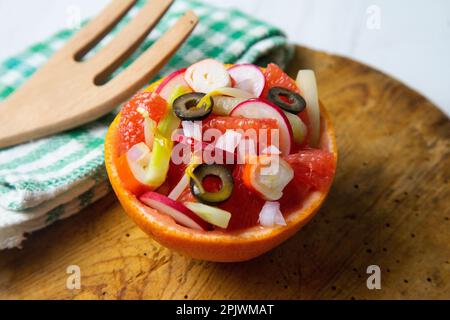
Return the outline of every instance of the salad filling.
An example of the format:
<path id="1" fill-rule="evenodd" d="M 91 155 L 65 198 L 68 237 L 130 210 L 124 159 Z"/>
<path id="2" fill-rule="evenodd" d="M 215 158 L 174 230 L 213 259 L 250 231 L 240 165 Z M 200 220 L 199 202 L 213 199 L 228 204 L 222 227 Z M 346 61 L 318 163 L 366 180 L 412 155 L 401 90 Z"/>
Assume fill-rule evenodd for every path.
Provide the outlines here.
<path id="1" fill-rule="evenodd" d="M 326 192 L 330 186 L 335 172 L 335 159 L 333 154 L 319 148 L 321 119 L 315 76 L 311 70 L 301 70 L 296 81 L 291 78 L 276 65 L 271 63 L 265 68 L 247 64 L 229 66 L 212 59 L 207 59 L 173 73 L 157 84 L 136 94 L 121 110 L 118 134 L 118 156 L 115 160 L 122 185 L 144 204 L 170 217 L 178 224 L 188 228 L 207 232 L 213 230 L 237 230 L 254 227 L 269 228 L 286 226 L 289 214 L 300 208 L 305 198 L 314 191 Z"/>

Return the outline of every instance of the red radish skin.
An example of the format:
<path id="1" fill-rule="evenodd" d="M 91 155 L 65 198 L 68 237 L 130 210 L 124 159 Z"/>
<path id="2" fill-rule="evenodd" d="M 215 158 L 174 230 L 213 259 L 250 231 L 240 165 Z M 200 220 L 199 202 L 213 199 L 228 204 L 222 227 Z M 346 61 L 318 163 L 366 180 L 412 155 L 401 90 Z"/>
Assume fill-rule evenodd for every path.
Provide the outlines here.
<path id="1" fill-rule="evenodd" d="M 280 131 L 280 144 L 279 148 L 283 155 L 289 155 L 293 144 L 293 133 L 292 128 L 287 118 L 281 109 L 265 100 L 257 98 L 258 99 L 250 99 L 243 102 L 234 108 L 230 114 L 230 116 L 242 116 L 248 118 L 265 119 L 269 118 L 276 120 Z"/>
<path id="2" fill-rule="evenodd" d="M 205 230 L 203 231 L 212 230 L 211 225 L 206 222 L 199 217 L 193 212 L 181 203 L 173 200 L 159 193 L 155 192 L 147 192 L 140 197 L 139 200 L 150 207 L 170 216 L 178 223 L 186 227 L 198 230 Z"/>
<path id="3" fill-rule="evenodd" d="M 165 78 L 158 87 L 156 91 L 159 95 L 167 101 L 175 88 L 179 86 L 182 86 L 189 87 L 187 83 L 184 78 L 184 73 L 185 75 L 186 68 L 184 68 L 174 72 Z"/>
<path id="4" fill-rule="evenodd" d="M 265 77 L 263 72 L 256 66 L 252 64 L 239 64 L 241 65 L 236 65 L 228 69 L 228 71 L 233 81 L 233 87 L 246 91 L 252 94 L 256 97 L 260 97 L 264 89 L 265 85 Z"/>

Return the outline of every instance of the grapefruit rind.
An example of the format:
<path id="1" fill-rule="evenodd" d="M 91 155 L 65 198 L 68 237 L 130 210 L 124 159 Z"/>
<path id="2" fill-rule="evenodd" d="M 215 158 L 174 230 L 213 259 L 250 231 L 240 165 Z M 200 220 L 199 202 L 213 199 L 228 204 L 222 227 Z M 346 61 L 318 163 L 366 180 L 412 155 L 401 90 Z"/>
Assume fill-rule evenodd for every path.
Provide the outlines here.
<path id="1" fill-rule="evenodd" d="M 144 205 L 129 191 L 125 189 L 119 177 L 115 163 L 118 156 L 118 127 L 120 120 L 120 112 L 109 127 L 105 140 L 105 163 L 111 184 L 124 210 L 133 221 L 146 233 L 162 245 L 166 247 L 196 259 L 220 262 L 234 262 L 250 260 L 269 251 L 291 237 L 313 218 L 327 196 L 329 189 L 325 191 L 314 191 L 307 196 L 297 210 L 288 214 L 286 218 L 286 226 L 263 227 L 257 226 L 241 230 L 231 231 L 216 230 L 212 231 L 204 231 L 189 229 L 178 224 L 170 217 Z M 334 128 L 331 119 L 323 105 L 321 103 L 321 137 L 319 147 L 332 153 L 337 161 L 337 149 Z M 150 91 L 156 89 L 161 80 L 143 90 Z"/>

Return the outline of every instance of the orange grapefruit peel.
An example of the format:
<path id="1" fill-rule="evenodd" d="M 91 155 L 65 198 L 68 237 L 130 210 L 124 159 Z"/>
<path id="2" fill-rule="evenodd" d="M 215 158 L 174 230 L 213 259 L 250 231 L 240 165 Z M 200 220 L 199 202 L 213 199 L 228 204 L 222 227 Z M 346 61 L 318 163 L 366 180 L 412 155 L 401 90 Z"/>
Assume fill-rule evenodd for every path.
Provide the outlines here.
<path id="1" fill-rule="evenodd" d="M 125 212 L 142 230 L 162 245 L 166 247 L 196 259 L 220 262 L 233 262 L 249 260 L 263 254 L 277 246 L 292 236 L 314 217 L 327 196 L 329 189 L 322 191 L 315 191 L 309 194 L 300 205 L 298 209 L 285 215 L 286 226 L 278 226 L 269 227 L 255 226 L 247 229 L 230 231 L 224 230 L 205 231 L 189 229 L 178 224 L 170 217 L 141 203 L 133 193 L 129 191 L 121 179 L 118 172 L 119 155 L 118 140 L 118 128 L 120 120 L 120 112 L 108 129 L 105 140 L 105 163 L 111 184 Z M 321 103 L 321 132 L 319 148 L 331 152 L 334 156 L 335 161 L 337 161 L 337 149 L 334 128 L 330 117 L 323 105 Z M 147 87 L 144 91 L 154 91 L 162 80 Z"/>

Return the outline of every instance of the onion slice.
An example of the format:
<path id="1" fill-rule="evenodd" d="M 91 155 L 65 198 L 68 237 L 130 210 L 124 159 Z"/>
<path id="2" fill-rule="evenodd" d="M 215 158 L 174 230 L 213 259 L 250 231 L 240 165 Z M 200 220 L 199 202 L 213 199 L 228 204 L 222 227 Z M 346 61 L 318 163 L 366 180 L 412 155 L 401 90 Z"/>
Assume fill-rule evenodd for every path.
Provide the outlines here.
<path id="1" fill-rule="evenodd" d="M 319 142 L 320 134 L 320 109 L 318 95 L 317 84 L 315 75 L 314 71 L 310 70 L 299 70 L 296 81 L 302 95 L 306 102 L 306 109 L 308 117 L 310 121 L 311 129 L 310 139 L 310 143 L 312 147 L 317 147 Z"/>
<path id="2" fill-rule="evenodd" d="M 260 155 L 256 164 L 248 163 L 244 164 L 243 177 L 243 183 L 249 188 L 255 191 L 264 199 L 270 201 L 279 200 L 283 195 L 283 190 L 294 177 L 294 171 L 288 163 L 278 155 Z"/>
<path id="3" fill-rule="evenodd" d="M 147 185 L 146 178 L 146 168 L 150 162 L 151 158 L 151 153 L 149 147 L 143 142 L 141 142 L 132 146 L 126 153 L 126 160 L 131 171 L 135 179 L 142 184 Z"/>
<path id="4" fill-rule="evenodd" d="M 243 98 L 238 98 L 227 96 L 214 96 L 213 99 L 214 105 L 213 103 L 213 108 L 212 113 L 216 115 L 224 116 L 228 116 L 235 107 L 247 99 Z"/>
<path id="5" fill-rule="evenodd" d="M 151 155 L 149 147 L 145 144 L 145 143 L 141 142 L 140 143 L 133 145 L 127 152 L 127 159 L 132 162 L 134 162 L 138 164 L 143 167 L 145 167 L 148 163 L 150 159 L 150 155 Z"/>
<path id="6" fill-rule="evenodd" d="M 306 126 L 298 115 L 287 112 L 284 112 L 288 120 L 291 125 L 293 133 L 293 138 L 295 143 L 300 145 L 303 141 L 306 136 L 307 132 L 307 128 Z"/>
<path id="7" fill-rule="evenodd" d="M 169 192 L 168 198 L 169 198 L 176 201 L 180 196 L 184 190 L 188 187 L 189 183 L 189 178 L 185 173 L 178 183 L 170 193 Z"/>
<path id="8" fill-rule="evenodd" d="M 220 99 L 214 100 L 214 97 L 220 96 L 224 96 L 230 98 L 240 99 L 242 102 L 255 97 L 253 95 L 243 90 L 235 88 L 221 87 L 211 91 L 207 94 L 197 103 L 197 107 L 204 105 L 211 105 L 211 102 L 217 102 L 223 104 L 215 107 L 213 103 L 213 112 L 215 113 L 223 114 L 227 115 L 233 110 L 229 104 L 231 104 L 230 101 L 220 101 Z M 234 101 L 235 107 L 238 105 L 238 101 Z M 224 105 L 224 102 L 228 104 L 228 105 Z M 214 108 L 216 111 L 214 112 Z"/>
<path id="9" fill-rule="evenodd" d="M 237 98 L 248 99 L 255 98 L 255 94 L 254 96 L 253 94 L 238 88 L 222 87 L 214 90 L 209 93 L 210 96 L 215 96 L 222 95 Z"/>
<path id="10" fill-rule="evenodd" d="M 259 215 L 259 222 L 262 226 L 267 227 L 274 227 L 272 226 L 277 225 L 286 226 L 287 225 L 283 215 L 282 214 L 280 210 L 280 204 L 279 202 L 275 202 L 267 201 L 262 208 Z"/>

